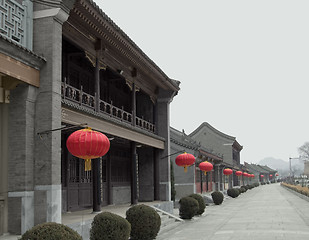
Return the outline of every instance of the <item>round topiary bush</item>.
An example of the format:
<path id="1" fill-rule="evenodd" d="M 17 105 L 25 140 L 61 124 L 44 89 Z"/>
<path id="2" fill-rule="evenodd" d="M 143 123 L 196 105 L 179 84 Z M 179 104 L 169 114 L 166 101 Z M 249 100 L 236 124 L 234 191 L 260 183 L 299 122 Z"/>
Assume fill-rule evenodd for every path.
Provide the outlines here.
<path id="1" fill-rule="evenodd" d="M 232 189 L 228 189 L 227 192 L 228 196 L 233 197 L 231 198 L 235 198 L 238 197 L 240 193 L 239 194 L 239 190 L 235 188 L 230 188 Z"/>
<path id="2" fill-rule="evenodd" d="M 196 199 L 199 205 L 199 208 L 196 214 L 194 215 L 202 215 L 204 213 L 206 206 L 205 202 L 202 196 L 198 194 L 192 194 L 188 196 L 191 197 L 195 199 L 195 201 Z"/>
<path id="3" fill-rule="evenodd" d="M 191 197 L 184 197 L 179 200 L 180 207 L 179 210 L 180 217 L 183 219 L 192 219 L 193 216 L 195 216 L 199 209 L 199 204 L 197 200 Z"/>
<path id="4" fill-rule="evenodd" d="M 65 225 L 57 223 L 52 222 L 48 222 L 48 223 L 39 224 L 33 227 L 27 231 L 23 234 L 20 240 L 36 240 L 40 239 L 49 240 L 61 239 L 72 240 L 82 240 L 82 238 L 77 232 Z"/>
<path id="5" fill-rule="evenodd" d="M 130 223 L 124 218 L 116 214 L 115 214 L 108 212 L 103 212 L 95 216 L 91 225 L 90 234 L 90 240 L 128 240 L 130 235 L 131 227 Z"/>
<path id="6" fill-rule="evenodd" d="M 247 188 L 243 186 L 242 185 L 239 189 L 240 193 L 245 193 L 247 190 Z"/>
<path id="7" fill-rule="evenodd" d="M 129 222 L 131 225 L 131 233 L 130 235 L 132 240 L 150 240 L 155 239 L 160 229 L 161 223 L 161 219 L 158 213 L 151 207 L 143 204 L 139 204 L 132 207 L 127 210 L 126 214 L 126 218 Z"/>
<path id="8" fill-rule="evenodd" d="M 221 192 L 217 191 L 214 191 L 211 195 L 214 203 L 217 205 L 219 205 L 223 202 L 224 198 L 224 196 Z"/>

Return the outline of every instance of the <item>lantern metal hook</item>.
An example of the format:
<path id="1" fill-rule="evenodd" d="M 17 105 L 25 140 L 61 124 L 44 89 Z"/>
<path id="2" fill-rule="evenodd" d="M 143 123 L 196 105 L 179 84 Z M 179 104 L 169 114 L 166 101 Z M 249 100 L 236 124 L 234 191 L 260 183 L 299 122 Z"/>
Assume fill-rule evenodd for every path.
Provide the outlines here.
<path id="1" fill-rule="evenodd" d="M 74 128 L 79 127 L 85 127 L 89 125 L 86 123 L 81 123 L 81 124 L 68 127 L 65 125 L 59 128 L 48 130 L 37 133 L 40 137 L 43 134 L 47 134 L 51 132 L 61 130 L 65 130 Z"/>
<path id="2" fill-rule="evenodd" d="M 179 153 L 182 152 L 183 152 L 184 154 L 185 150 L 180 150 L 180 151 L 173 153 L 163 157 L 160 158 L 163 159 L 168 157 Z"/>

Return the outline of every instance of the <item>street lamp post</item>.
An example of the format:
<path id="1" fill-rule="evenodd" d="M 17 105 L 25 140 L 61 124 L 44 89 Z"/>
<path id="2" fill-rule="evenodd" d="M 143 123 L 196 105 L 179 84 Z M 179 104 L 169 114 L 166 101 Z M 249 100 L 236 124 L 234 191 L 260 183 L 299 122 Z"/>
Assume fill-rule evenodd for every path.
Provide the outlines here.
<path id="1" fill-rule="evenodd" d="M 291 158 L 290 156 L 289 161 L 289 166 L 290 174 L 289 172 L 290 177 L 289 175 L 290 179 L 290 180 L 292 184 L 292 178 L 294 178 L 294 173 L 292 177 L 292 173 L 291 160 L 299 159 L 297 160 L 301 159 L 301 157 L 297 157 Z"/>

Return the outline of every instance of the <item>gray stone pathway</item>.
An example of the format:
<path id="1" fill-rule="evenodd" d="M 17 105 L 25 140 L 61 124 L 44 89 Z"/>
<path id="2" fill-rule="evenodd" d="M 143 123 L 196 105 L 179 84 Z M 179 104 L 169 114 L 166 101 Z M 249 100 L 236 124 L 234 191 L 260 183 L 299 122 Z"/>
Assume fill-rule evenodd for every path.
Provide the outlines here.
<path id="1" fill-rule="evenodd" d="M 202 217 L 197 217 L 168 232 L 157 237 L 157 240 L 186 240 L 190 239 L 225 240 L 259 240 L 278 239 L 282 240 L 309 239 L 309 203 L 277 184 L 272 184 L 258 187 L 248 191 L 235 199 L 230 198 L 226 200 L 219 206 L 214 205 L 207 207 L 205 212 Z"/>
<path id="2" fill-rule="evenodd" d="M 235 199 L 230 198 L 225 200 L 222 204 L 218 206 L 214 205 L 208 206 L 203 216 L 195 218 L 182 224 L 170 231 L 159 235 L 156 240 L 255 240 L 282 240 L 309 239 L 309 202 L 301 198 L 277 184 L 260 186 L 246 192 Z M 0 240 L 12 240 L 18 239 L 18 236 L 1 236 Z"/>

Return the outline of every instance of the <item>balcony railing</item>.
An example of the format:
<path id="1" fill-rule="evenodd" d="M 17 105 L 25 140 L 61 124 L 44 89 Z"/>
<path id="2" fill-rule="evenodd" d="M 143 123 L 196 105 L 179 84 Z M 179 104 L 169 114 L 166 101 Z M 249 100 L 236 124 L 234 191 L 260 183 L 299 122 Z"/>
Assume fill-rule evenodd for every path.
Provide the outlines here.
<path id="1" fill-rule="evenodd" d="M 63 82 L 61 89 L 62 98 L 73 102 L 87 108 L 91 109 L 95 112 L 95 96 L 84 92 L 82 87 L 80 90 L 76 88 Z M 99 102 L 99 112 L 101 113 L 117 119 L 123 122 L 133 125 L 133 114 L 125 111 L 121 108 L 114 106 L 111 100 L 111 104 L 101 100 Z M 135 117 L 135 126 L 153 133 L 155 132 L 155 125 L 139 117 Z"/>

